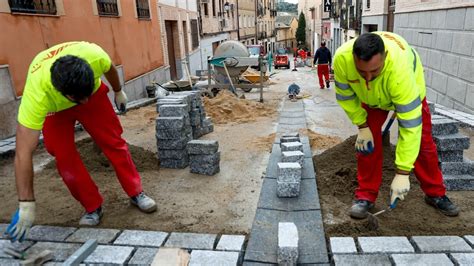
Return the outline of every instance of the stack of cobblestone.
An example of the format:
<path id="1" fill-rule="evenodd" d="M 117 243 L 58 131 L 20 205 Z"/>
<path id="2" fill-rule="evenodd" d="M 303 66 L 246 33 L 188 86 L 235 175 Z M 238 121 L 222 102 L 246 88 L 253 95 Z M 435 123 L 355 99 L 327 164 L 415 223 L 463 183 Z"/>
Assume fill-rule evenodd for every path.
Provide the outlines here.
<path id="1" fill-rule="evenodd" d="M 300 141 L 299 134 L 297 133 L 284 134 L 280 139 L 280 146 L 282 153 L 281 162 L 278 163 L 277 190 L 277 197 L 298 197 L 300 193 L 300 188 L 303 164 L 304 160 L 303 145 Z"/>
<path id="2" fill-rule="evenodd" d="M 186 91 L 184 92 L 179 92 L 170 96 L 177 98 L 186 97 L 190 106 L 189 110 L 190 122 L 192 127 L 193 137 L 195 140 L 206 134 L 213 132 L 214 126 L 210 118 L 206 116 L 206 112 L 199 93 L 198 91 Z"/>
<path id="3" fill-rule="evenodd" d="M 432 115 L 432 134 L 437 147 L 438 155 L 440 163 L 440 167 L 443 173 L 445 184 L 448 190 L 474 190 L 474 163 L 463 157 L 463 150 L 468 149 L 470 145 L 470 141 L 469 138 L 459 133 L 459 122 L 440 115 Z M 430 109 L 434 109 L 434 106 L 430 106 Z"/>
<path id="4" fill-rule="evenodd" d="M 189 156 L 190 168 L 190 172 L 192 173 L 208 175 L 214 175 L 220 171 L 220 152 L 218 152 L 218 142 L 214 140 L 193 140 L 187 143 L 187 148 Z"/>

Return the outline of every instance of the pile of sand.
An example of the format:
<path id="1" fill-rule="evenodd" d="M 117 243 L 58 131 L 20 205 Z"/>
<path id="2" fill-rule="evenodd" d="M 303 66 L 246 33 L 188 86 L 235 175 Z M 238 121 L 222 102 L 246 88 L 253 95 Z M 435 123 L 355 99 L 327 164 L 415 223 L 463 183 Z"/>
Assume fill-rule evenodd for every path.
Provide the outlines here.
<path id="1" fill-rule="evenodd" d="M 217 124 L 223 124 L 231 122 L 242 123 L 254 121 L 260 117 L 273 115 L 276 112 L 275 109 L 269 107 L 261 103 L 252 100 L 240 99 L 227 90 L 221 90 L 216 97 L 210 99 L 208 98 L 204 98 L 204 102 L 206 113 L 211 117 L 213 122 Z"/>

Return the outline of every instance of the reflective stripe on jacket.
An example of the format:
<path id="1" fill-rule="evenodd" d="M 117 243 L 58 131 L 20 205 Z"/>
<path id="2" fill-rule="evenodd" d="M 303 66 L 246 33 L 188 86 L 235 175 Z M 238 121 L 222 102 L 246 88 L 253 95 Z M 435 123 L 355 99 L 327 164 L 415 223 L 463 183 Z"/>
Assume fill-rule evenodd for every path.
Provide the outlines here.
<path id="1" fill-rule="evenodd" d="M 426 97 L 426 90 L 422 64 L 418 55 L 401 36 L 388 32 L 374 32 L 382 37 L 386 53 L 386 58 L 382 72 L 373 80 L 369 82 L 367 87 L 365 79 L 359 74 L 355 66 L 352 50 L 355 39 L 343 44 L 336 52 L 334 60 L 334 69 L 337 101 L 355 125 L 360 125 L 366 122 L 367 114 L 360 104 L 364 103 L 371 108 L 379 108 L 385 110 L 396 110 L 399 127 L 399 136 L 396 151 L 395 165 L 402 170 L 410 171 L 418 155 L 420 147 L 422 125 L 421 112 L 421 101 Z"/>

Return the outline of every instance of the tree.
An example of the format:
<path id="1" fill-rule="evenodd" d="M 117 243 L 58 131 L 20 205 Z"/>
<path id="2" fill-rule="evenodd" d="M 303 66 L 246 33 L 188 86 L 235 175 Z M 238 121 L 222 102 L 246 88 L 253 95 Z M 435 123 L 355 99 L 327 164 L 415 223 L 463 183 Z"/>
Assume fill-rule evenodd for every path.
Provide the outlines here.
<path id="1" fill-rule="evenodd" d="M 299 17 L 297 30 L 296 31 L 296 35 L 295 35 L 297 43 L 300 44 L 305 45 L 306 41 L 306 23 L 304 14 L 301 12 Z"/>

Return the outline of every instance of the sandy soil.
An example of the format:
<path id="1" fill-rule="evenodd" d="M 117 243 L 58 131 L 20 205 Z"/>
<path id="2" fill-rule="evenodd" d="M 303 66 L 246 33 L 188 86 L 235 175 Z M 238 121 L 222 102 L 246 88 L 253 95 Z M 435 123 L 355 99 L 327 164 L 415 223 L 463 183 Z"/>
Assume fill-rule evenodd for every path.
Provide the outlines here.
<path id="1" fill-rule="evenodd" d="M 342 143 L 312 158 L 315 165 L 319 192 L 322 208 L 325 231 L 327 237 L 336 236 L 371 236 L 378 235 L 382 236 L 445 235 L 465 235 L 474 233 L 474 211 L 472 207 L 474 203 L 474 193 L 467 191 L 447 193 L 451 200 L 459 206 L 462 211 L 459 217 L 446 217 L 423 201 L 423 194 L 414 176 L 411 177 L 411 189 L 405 200 L 399 203 L 396 209 L 389 213 L 385 213 L 379 216 L 379 229 L 371 232 L 367 227 L 367 220 L 358 220 L 350 218 L 348 212 L 357 184 L 356 173 L 357 175 L 356 159 L 353 146 L 355 141 L 355 135 Z M 396 171 L 393 164 L 395 147 L 384 147 L 383 183 L 373 213 L 389 205 L 389 193 L 391 181 Z"/>
<path id="2" fill-rule="evenodd" d="M 276 111 L 284 93 L 267 90 L 264 95 L 265 103 L 257 103 L 258 92 L 246 94 L 248 100 L 241 100 L 225 94 L 205 103 L 210 115 L 219 122 L 215 124 L 215 131 L 201 138 L 218 140 L 221 153 L 221 172 L 214 176 L 207 176 L 191 174 L 188 168 L 179 170 L 159 168 L 159 162 L 156 155 L 155 122 L 156 113 L 154 105 L 131 111 L 120 117 L 124 130 L 123 137 L 127 140 L 132 156 L 141 175 L 145 191 L 158 202 L 158 212 L 151 214 L 143 214 L 129 204 L 128 198 L 122 190 L 108 161 L 98 150 L 85 132 L 78 134 L 76 145 L 88 169 L 104 197 L 104 216 L 100 227 L 106 228 L 135 229 L 212 233 L 245 234 L 249 232 L 254 216 L 262 181 L 262 176 L 268 162 L 269 150 L 264 147 L 254 145 L 252 140 L 268 136 L 275 131 Z M 65 226 L 78 226 L 78 221 L 83 212 L 82 208 L 71 196 L 56 171 L 54 160 L 40 147 L 35 156 L 35 192 L 38 205 L 36 224 L 45 224 Z M 0 213 L 0 223 L 7 223 L 17 204 L 13 173 L 13 159 L 0 160 L 0 199 L 2 206 Z M 226 110 L 224 113 L 215 110 Z M 219 116 L 226 116 L 225 120 Z"/>

